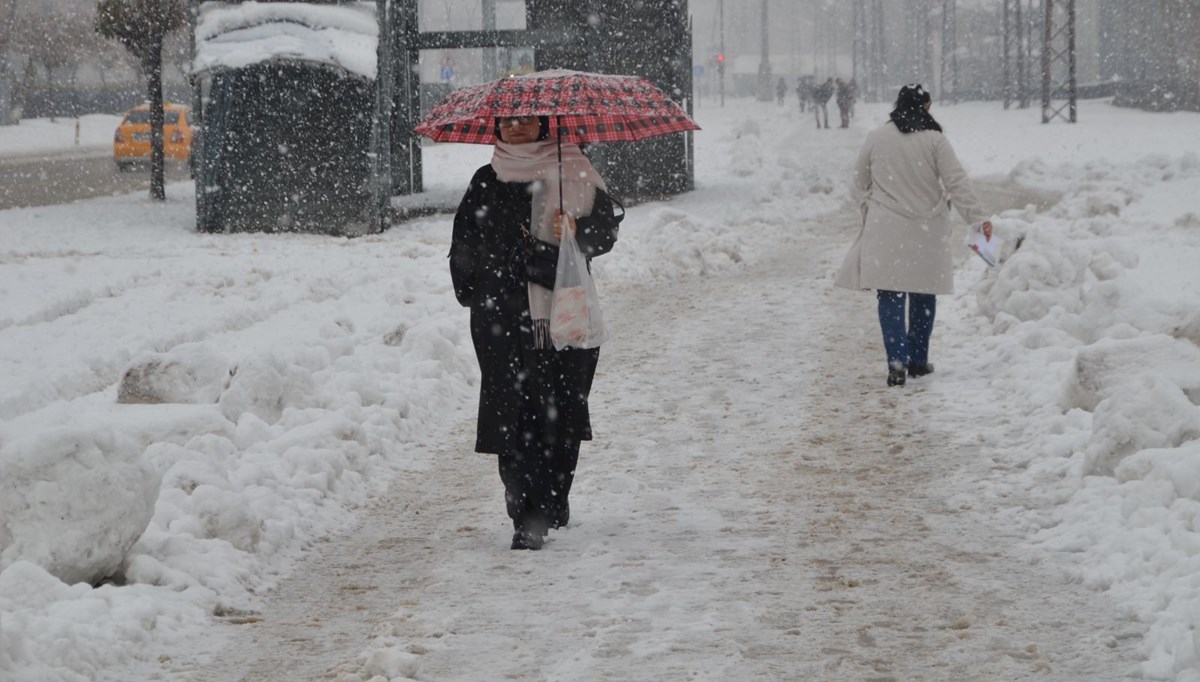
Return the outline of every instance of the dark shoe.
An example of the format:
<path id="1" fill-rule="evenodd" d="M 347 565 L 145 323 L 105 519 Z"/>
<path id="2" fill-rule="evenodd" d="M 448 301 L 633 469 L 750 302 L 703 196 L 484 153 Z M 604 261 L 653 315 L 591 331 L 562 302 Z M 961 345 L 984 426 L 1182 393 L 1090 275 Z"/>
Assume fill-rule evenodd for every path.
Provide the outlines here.
<path id="1" fill-rule="evenodd" d="M 930 374 L 934 372 L 934 365 L 931 363 L 920 365 L 909 365 L 907 368 L 907 375 L 913 377 L 921 377 Z"/>
<path id="2" fill-rule="evenodd" d="M 569 503 L 564 501 L 563 505 L 555 511 L 550 524 L 550 528 L 555 529 L 565 528 L 568 524 L 570 512 L 569 509 Z"/>
<path id="3" fill-rule="evenodd" d="M 887 382 L 887 386 L 891 387 L 894 386 L 904 386 L 906 382 L 906 371 L 903 369 L 889 369 L 889 372 Z"/>
<path id="4" fill-rule="evenodd" d="M 511 550 L 540 550 L 544 543 L 544 539 L 542 535 L 538 533 L 532 533 L 528 531 L 518 531 L 513 534 Z"/>

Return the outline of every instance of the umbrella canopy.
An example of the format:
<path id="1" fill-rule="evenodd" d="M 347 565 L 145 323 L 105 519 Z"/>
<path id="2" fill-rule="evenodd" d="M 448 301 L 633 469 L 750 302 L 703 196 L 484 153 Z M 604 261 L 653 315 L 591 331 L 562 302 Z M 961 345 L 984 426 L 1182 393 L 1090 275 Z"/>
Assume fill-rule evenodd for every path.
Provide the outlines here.
<path id="1" fill-rule="evenodd" d="M 570 142 L 583 143 L 618 141 L 636 141 L 657 136 L 700 129 L 679 106 L 648 80 L 636 76 L 587 73 L 567 70 L 550 70 L 522 76 L 504 78 L 488 83 L 456 90 L 435 106 L 414 130 L 437 141 L 488 144 L 495 143 L 494 123 L 496 118 L 522 116 L 548 116 L 551 123 L 551 135 Z"/>

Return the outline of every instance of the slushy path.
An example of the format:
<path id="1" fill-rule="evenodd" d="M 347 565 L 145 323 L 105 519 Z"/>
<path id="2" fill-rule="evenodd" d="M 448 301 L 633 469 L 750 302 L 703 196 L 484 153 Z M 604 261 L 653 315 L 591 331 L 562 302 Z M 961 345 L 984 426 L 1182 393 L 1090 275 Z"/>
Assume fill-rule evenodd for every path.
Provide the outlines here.
<path id="1" fill-rule="evenodd" d="M 983 680 L 1121 680 L 1136 660 L 1136 631 L 1123 627 L 1103 596 L 1066 582 L 1061 567 L 1030 561 L 1015 538 L 991 525 L 992 502 L 976 498 L 970 482 L 988 475 L 977 426 L 960 418 L 954 403 L 973 382 L 969 353 L 937 355 L 937 347 L 961 346 L 970 324 L 952 300 L 940 308 L 935 350 L 938 372 L 901 390 L 887 390 L 872 296 L 832 289 L 829 280 L 855 229 L 850 212 L 800 225 L 769 261 L 733 273 L 603 291 L 615 337 L 604 350 L 594 392 L 595 442 L 584 445 L 568 529 L 555 532 L 542 552 L 512 552 L 494 459 L 472 453 L 473 423 L 469 415 L 371 510 L 357 530 L 317 548 L 267 600 L 265 611 L 227 626 L 232 643 L 213 660 L 178 660 L 164 666 L 167 678 L 197 680 L 369 680 L 374 673 L 425 680 Z M 990 202 L 1012 200 L 993 187 Z M 979 401 L 990 399 L 979 379 Z"/>

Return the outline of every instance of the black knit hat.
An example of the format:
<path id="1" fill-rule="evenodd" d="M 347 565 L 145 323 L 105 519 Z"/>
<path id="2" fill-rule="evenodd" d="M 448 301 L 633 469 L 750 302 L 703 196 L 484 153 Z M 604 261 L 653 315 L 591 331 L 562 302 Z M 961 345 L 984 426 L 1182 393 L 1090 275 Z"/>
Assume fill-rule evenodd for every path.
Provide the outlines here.
<path id="1" fill-rule="evenodd" d="M 921 106 L 932 101 L 930 93 L 924 89 L 922 85 L 918 84 L 909 84 L 902 87 L 899 92 L 896 102 L 896 108 L 907 108 Z"/>
<path id="2" fill-rule="evenodd" d="M 890 118 L 901 132 L 908 133 L 926 130 L 933 130 L 941 132 L 942 128 L 926 109 L 925 105 L 933 101 L 930 93 L 919 84 L 904 85 L 900 90 Z"/>

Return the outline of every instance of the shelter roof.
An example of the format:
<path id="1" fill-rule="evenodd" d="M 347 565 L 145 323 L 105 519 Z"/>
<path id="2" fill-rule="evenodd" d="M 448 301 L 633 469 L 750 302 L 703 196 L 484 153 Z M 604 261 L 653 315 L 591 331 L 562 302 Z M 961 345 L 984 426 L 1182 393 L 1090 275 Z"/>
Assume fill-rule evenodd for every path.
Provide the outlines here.
<path id="1" fill-rule="evenodd" d="M 375 78 L 378 31 L 374 2 L 360 1 L 337 5 L 318 5 L 299 2 L 207 2 L 201 5 L 196 28 L 196 50 L 194 72 L 201 73 L 240 68 L 264 62 L 280 60 L 307 62 L 339 68 L 354 75 L 370 79 Z"/>

